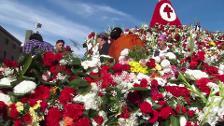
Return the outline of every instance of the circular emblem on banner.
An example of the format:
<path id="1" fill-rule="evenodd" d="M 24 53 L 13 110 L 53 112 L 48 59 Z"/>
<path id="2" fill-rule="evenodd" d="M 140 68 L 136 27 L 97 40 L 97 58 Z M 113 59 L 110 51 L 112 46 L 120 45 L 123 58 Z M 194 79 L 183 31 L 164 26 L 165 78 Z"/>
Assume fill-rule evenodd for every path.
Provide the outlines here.
<path id="1" fill-rule="evenodd" d="M 176 20 L 177 17 L 175 12 L 172 6 L 168 3 L 163 3 L 160 8 L 160 15 L 162 18 L 163 19 L 166 21 L 171 22 L 175 20 Z"/>

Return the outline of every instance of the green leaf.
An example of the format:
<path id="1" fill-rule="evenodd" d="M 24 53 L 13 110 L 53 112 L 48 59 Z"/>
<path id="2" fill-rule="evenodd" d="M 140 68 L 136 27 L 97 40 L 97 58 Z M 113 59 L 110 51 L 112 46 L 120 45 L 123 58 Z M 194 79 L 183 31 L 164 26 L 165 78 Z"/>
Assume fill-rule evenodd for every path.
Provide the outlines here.
<path id="1" fill-rule="evenodd" d="M 92 109 L 88 110 L 87 114 L 88 112 L 88 117 L 93 118 L 98 115 L 98 111 Z"/>
<path id="2" fill-rule="evenodd" d="M 179 117 L 177 117 L 171 116 L 170 119 L 170 125 L 173 126 L 180 126 Z"/>
<path id="3" fill-rule="evenodd" d="M 30 55 L 26 55 L 24 58 L 23 63 L 22 61 L 23 66 L 22 64 L 22 69 L 19 74 L 20 79 L 22 79 L 25 73 L 26 73 L 30 66 L 32 62 L 32 56 Z"/>
<path id="4" fill-rule="evenodd" d="M 84 94 L 90 90 L 90 85 L 87 83 L 88 82 L 80 78 L 78 78 L 74 80 L 69 83 L 69 85 L 77 90 L 80 94 Z"/>
<path id="5" fill-rule="evenodd" d="M 131 88 L 130 90 L 139 91 L 151 91 L 149 89 L 140 87 L 133 87 L 135 88 Z"/>

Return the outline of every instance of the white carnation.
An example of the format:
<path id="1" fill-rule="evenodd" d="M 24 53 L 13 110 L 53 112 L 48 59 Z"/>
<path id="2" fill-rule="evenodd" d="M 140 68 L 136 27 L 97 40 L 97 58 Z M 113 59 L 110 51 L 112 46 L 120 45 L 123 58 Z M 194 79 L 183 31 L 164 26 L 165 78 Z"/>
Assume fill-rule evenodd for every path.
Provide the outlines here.
<path id="1" fill-rule="evenodd" d="M 85 69 L 92 68 L 96 67 L 100 65 L 100 58 L 98 57 L 93 57 L 92 60 L 83 61 L 81 64 L 84 68 Z"/>
<path id="2" fill-rule="evenodd" d="M 157 79 L 158 84 L 161 86 L 165 86 L 167 82 L 167 81 L 161 78 L 157 78 L 159 77 L 155 78 L 156 81 Z"/>
<path id="3" fill-rule="evenodd" d="M 164 56 L 169 57 L 167 58 L 171 60 L 172 59 L 176 59 L 176 55 L 174 53 L 170 52 L 169 52 Z"/>
<path id="4" fill-rule="evenodd" d="M 62 59 L 59 61 L 60 65 L 67 65 L 68 63 L 69 62 L 64 59 Z"/>
<path id="5" fill-rule="evenodd" d="M 165 59 L 161 62 L 161 66 L 164 68 L 166 68 L 170 67 L 171 64 L 169 63 L 171 62 L 166 59 Z"/>
<path id="6" fill-rule="evenodd" d="M 185 126 L 187 122 L 186 118 L 183 116 L 181 116 L 180 119 L 180 126 Z"/>
<path id="7" fill-rule="evenodd" d="M 122 50 L 120 54 L 122 56 L 128 56 L 129 52 L 129 49 L 126 48 Z"/>
<path id="8" fill-rule="evenodd" d="M 208 77 L 207 73 L 203 72 L 200 70 L 193 70 L 187 69 L 185 73 L 186 75 L 190 77 L 190 79 L 195 80 L 197 80 L 203 78 L 208 78 Z"/>
<path id="9" fill-rule="evenodd" d="M 118 122 L 119 126 L 136 126 L 138 124 L 137 117 L 135 113 L 133 113 L 133 115 L 132 113 L 128 119 L 120 118 L 119 117 Z"/>
<path id="10" fill-rule="evenodd" d="M 220 64 L 219 67 L 219 74 L 224 74 L 224 65 L 222 64 Z"/>
<path id="11" fill-rule="evenodd" d="M 5 68 L 3 72 L 3 75 L 6 76 L 12 75 L 14 73 L 14 69 L 6 68 Z"/>
<path id="12" fill-rule="evenodd" d="M 98 106 L 98 97 L 97 93 L 87 93 L 89 94 L 82 95 L 78 95 L 75 97 L 73 99 L 74 102 L 80 102 L 84 103 L 84 105 L 87 110 L 90 109 L 98 110 L 99 109 Z"/>
<path id="13" fill-rule="evenodd" d="M 36 83 L 32 81 L 25 80 L 19 83 L 19 84 L 15 86 L 13 90 L 14 94 L 19 95 L 23 95 L 32 91 L 36 88 Z"/>
<path id="14" fill-rule="evenodd" d="M 6 104 L 8 105 L 12 103 L 11 102 L 9 95 L 3 94 L 5 93 L 0 92 L 0 101 L 2 101 Z"/>
<path id="15" fill-rule="evenodd" d="M 10 87 L 11 86 L 11 82 L 15 81 L 15 79 L 7 77 L 0 79 L 0 86 L 5 87 Z"/>

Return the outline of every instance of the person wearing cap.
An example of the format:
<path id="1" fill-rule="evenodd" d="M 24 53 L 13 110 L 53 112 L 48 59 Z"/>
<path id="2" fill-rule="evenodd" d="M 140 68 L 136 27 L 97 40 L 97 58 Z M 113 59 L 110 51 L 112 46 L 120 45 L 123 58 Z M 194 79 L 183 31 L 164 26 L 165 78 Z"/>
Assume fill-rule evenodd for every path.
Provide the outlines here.
<path id="1" fill-rule="evenodd" d="M 57 40 L 55 46 L 55 52 L 60 53 L 62 53 L 64 50 L 64 44 L 65 44 L 64 40 Z"/>
<path id="2" fill-rule="evenodd" d="M 109 55 L 115 59 L 116 61 L 117 62 L 120 56 L 121 51 L 125 49 L 132 49 L 136 46 L 144 47 L 145 45 L 143 41 L 136 35 L 132 34 L 124 34 L 122 29 L 118 27 L 116 27 L 111 31 L 110 35 L 112 43 L 111 44 L 109 50 Z"/>
<path id="3" fill-rule="evenodd" d="M 96 40 L 98 44 L 99 42 L 99 51 L 100 55 L 108 55 L 108 53 L 110 45 L 108 42 L 108 35 L 107 34 L 103 32 L 104 33 L 99 33 L 101 34 L 97 35 L 97 39 Z"/>
<path id="4" fill-rule="evenodd" d="M 36 55 L 37 54 L 43 52 L 53 52 L 54 48 L 50 43 L 43 41 L 43 40 L 42 36 L 38 33 L 35 33 L 31 35 L 29 39 L 29 41 L 25 42 L 24 46 L 23 47 L 23 53 L 28 54 Z"/>

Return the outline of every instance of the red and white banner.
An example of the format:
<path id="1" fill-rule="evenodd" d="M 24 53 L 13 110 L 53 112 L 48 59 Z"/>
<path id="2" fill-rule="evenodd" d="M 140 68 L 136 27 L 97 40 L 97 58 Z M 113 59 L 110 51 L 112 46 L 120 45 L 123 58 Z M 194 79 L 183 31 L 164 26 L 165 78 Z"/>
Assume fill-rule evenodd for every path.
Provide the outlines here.
<path id="1" fill-rule="evenodd" d="M 181 23 L 178 17 L 177 16 L 175 11 L 170 1 L 168 0 L 159 0 L 159 1 L 156 6 L 150 23 L 150 27 L 153 27 L 156 23 L 164 25 L 174 25 L 178 26 L 182 24 Z"/>

